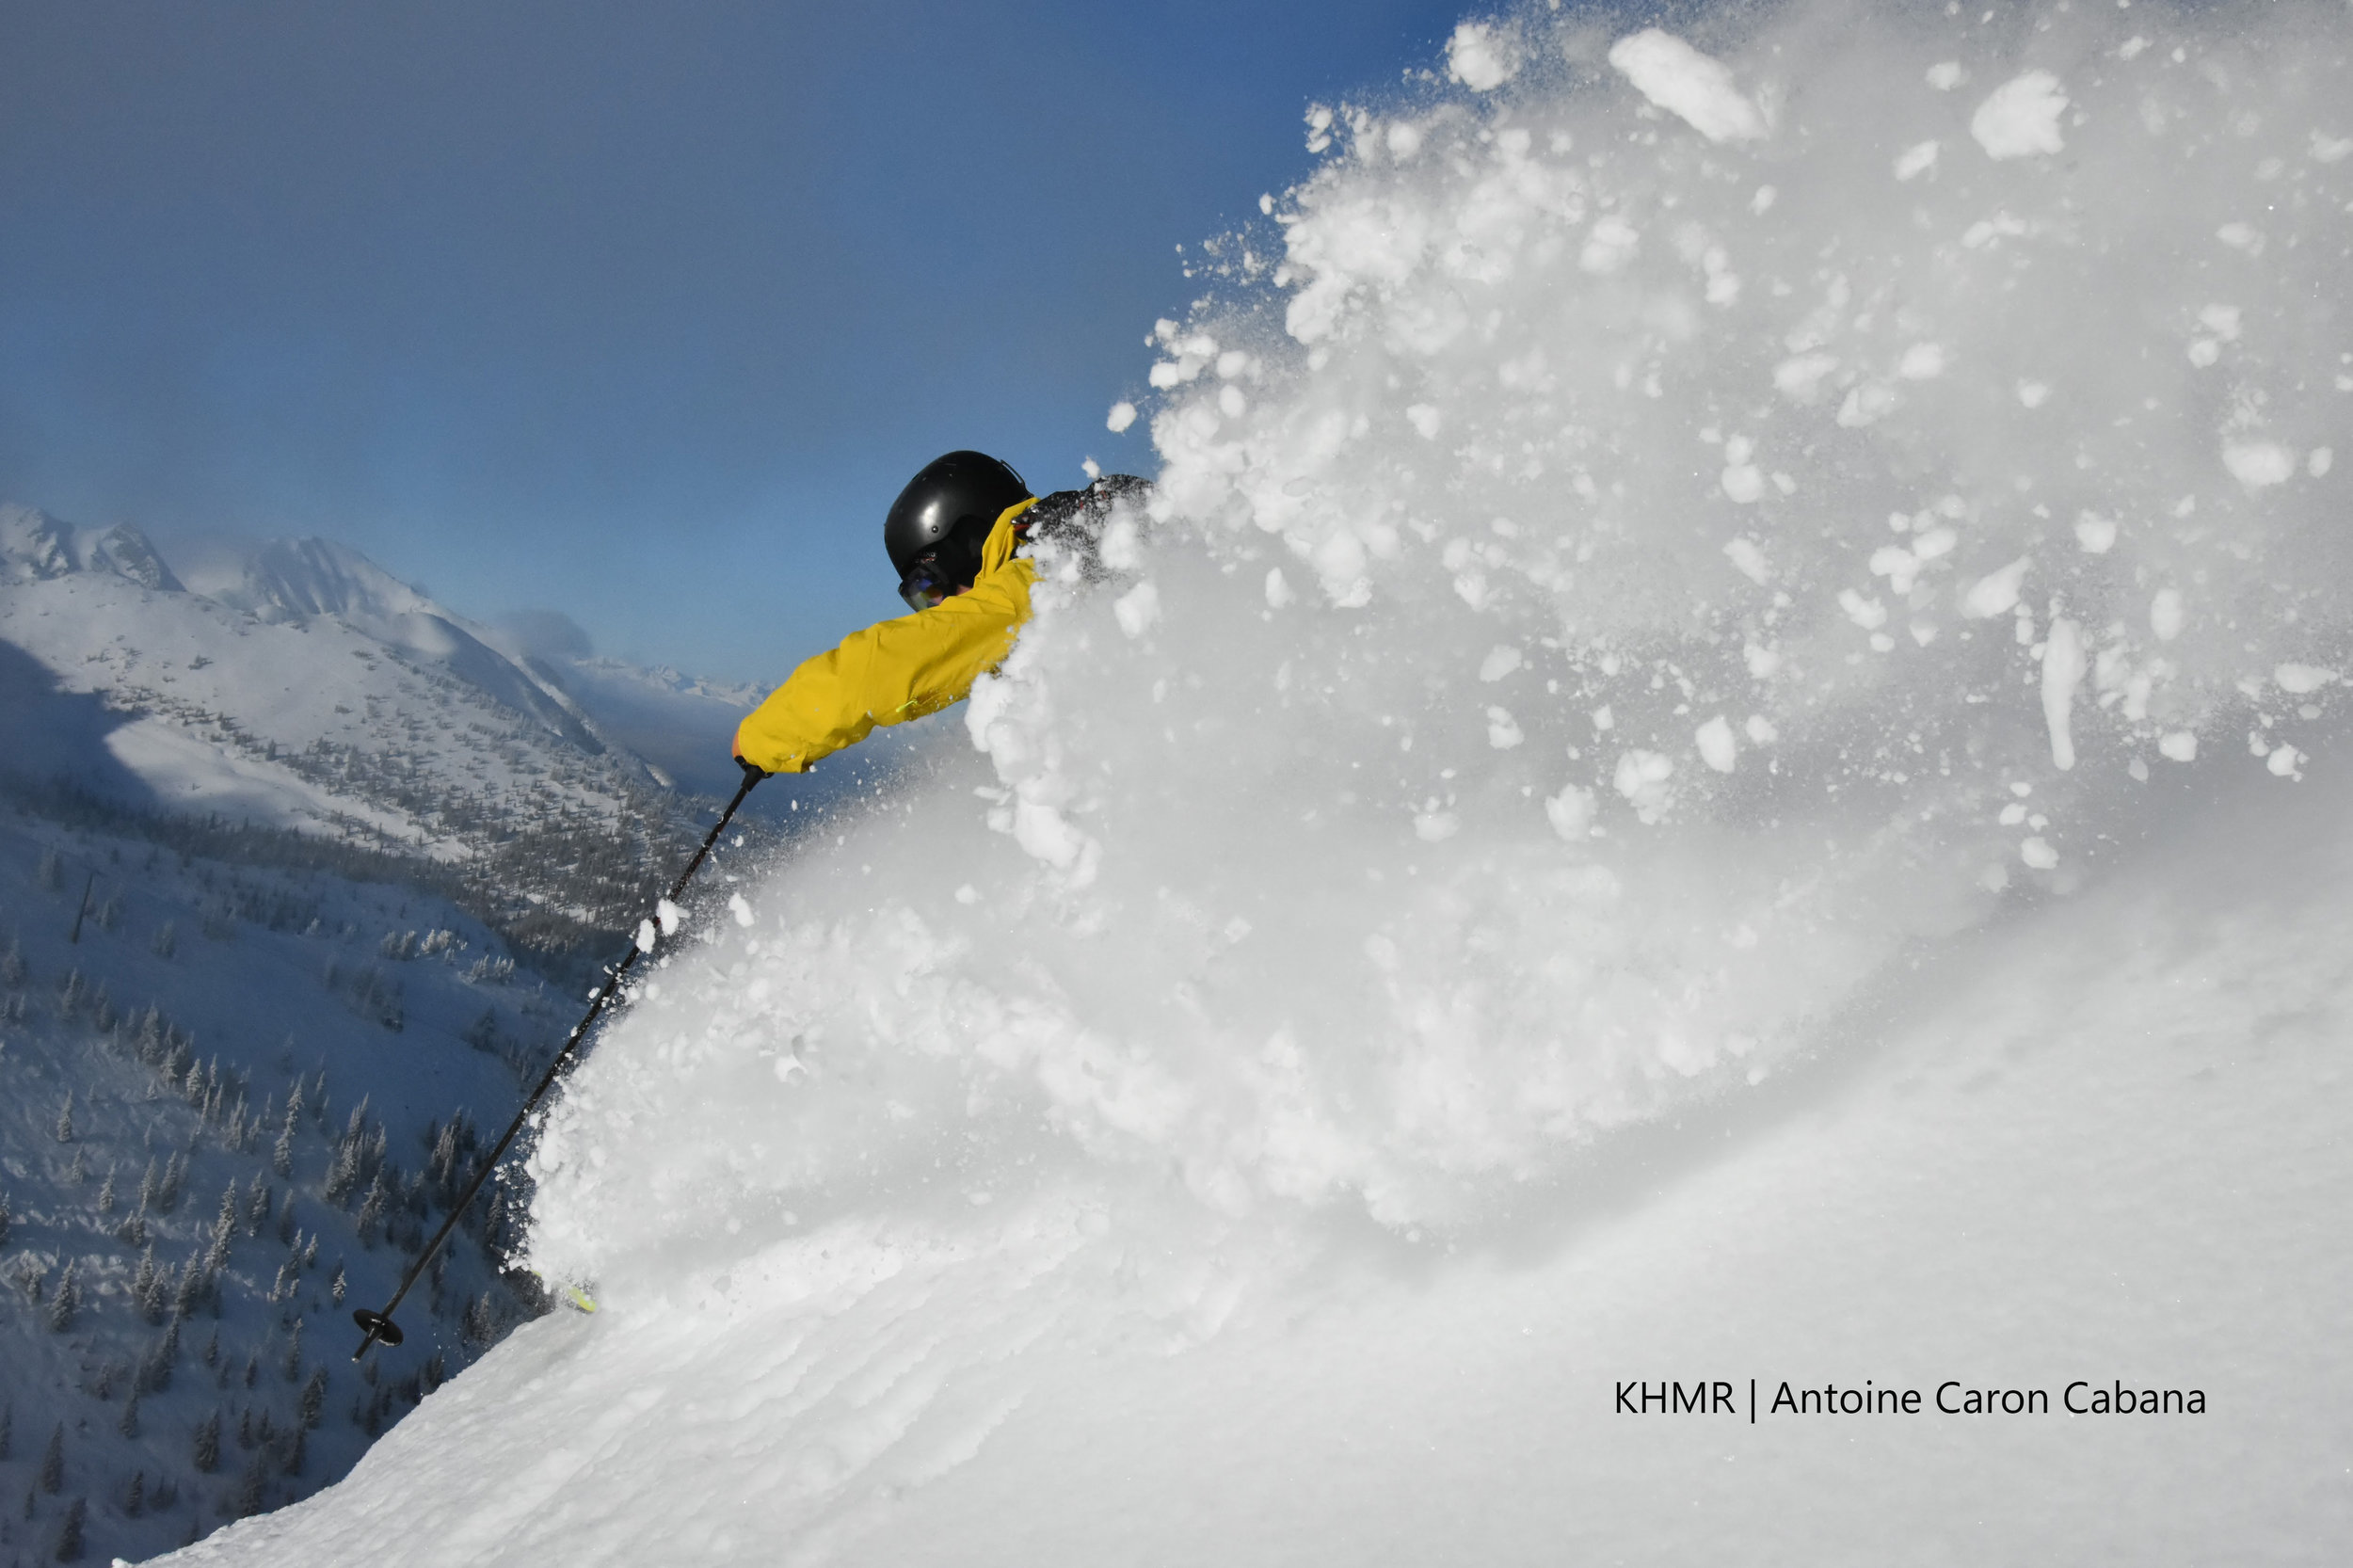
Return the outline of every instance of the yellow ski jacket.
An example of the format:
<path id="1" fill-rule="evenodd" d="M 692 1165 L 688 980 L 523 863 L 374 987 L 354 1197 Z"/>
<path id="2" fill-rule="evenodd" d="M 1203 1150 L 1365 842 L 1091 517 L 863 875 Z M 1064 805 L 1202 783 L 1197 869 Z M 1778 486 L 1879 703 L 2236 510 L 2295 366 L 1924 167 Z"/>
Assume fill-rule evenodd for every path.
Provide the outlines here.
<path id="1" fill-rule="evenodd" d="M 1029 616 L 1035 565 L 1013 554 L 1020 539 L 1015 520 L 1037 502 L 1031 497 L 1000 513 L 984 545 L 982 568 L 969 590 L 926 610 L 886 621 L 851 635 L 834 649 L 807 661 L 739 726 L 735 755 L 770 773 L 802 773 L 820 760 L 864 739 L 876 726 L 892 726 L 939 711 L 967 696 L 979 675 L 994 670 L 1010 651 Z"/>

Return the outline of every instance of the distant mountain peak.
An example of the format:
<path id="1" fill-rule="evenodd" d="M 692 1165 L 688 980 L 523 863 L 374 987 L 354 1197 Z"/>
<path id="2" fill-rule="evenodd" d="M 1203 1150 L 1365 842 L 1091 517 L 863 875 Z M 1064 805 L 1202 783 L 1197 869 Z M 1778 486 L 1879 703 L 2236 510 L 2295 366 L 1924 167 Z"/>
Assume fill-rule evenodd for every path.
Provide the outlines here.
<path id="1" fill-rule="evenodd" d="M 354 618 L 380 618 L 421 614 L 450 619 L 450 613 L 355 550 L 316 536 L 269 541 L 246 557 L 240 579 L 209 593 L 216 600 L 271 621 L 298 620 L 324 614 Z"/>
<path id="2" fill-rule="evenodd" d="M 0 504 L 0 580 L 20 582 L 50 579 L 84 572 L 117 575 L 152 590 L 178 592 L 184 589 L 142 532 L 125 522 L 104 530 L 85 530 L 63 522 L 36 508 L 15 504 Z"/>

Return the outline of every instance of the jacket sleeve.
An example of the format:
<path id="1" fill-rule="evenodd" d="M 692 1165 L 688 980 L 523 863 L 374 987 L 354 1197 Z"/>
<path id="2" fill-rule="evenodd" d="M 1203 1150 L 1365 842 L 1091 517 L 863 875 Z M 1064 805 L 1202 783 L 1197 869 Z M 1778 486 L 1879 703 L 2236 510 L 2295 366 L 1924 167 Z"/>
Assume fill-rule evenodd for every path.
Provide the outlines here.
<path id="1" fill-rule="evenodd" d="M 970 590 L 930 609 L 883 622 L 849 636 L 834 649 L 805 662 L 738 728 L 735 754 L 771 773 L 799 773 L 824 757 L 860 741 L 875 727 L 893 725 L 934 712 L 967 696 L 978 676 L 992 670 L 1007 656 L 1031 612 L 1030 592 L 1036 569 L 1028 559 L 1009 558 L 1010 543 L 992 568 L 983 572 Z"/>

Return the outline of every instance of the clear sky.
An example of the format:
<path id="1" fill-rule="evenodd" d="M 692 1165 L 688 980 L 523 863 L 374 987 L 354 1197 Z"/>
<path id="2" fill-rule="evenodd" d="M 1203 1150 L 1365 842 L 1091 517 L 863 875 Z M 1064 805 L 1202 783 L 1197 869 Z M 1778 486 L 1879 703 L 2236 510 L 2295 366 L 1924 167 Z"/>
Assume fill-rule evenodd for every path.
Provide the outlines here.
<path id="1" fill-rule="evenodd" d="M 994 5 L 885 0 L 847 5 L 406 0 L 398 6 L 0 2 L 0 493 L 82 523 L 137 522 L 167 547 L 205 535 L 320 534 L 347 542 L 469 615 L 559 609 L 591 632 L 600 652 L 761 680 L 898 605 L 878 540 L 880 513 L 909 472 L 943 449 L 977 445 L 1013 459 L 1041 490 L 1080 482 L 1079 459 L 1149 471 L 1146 440 L 1104 429 L 1108 405 L 1142 390 L 1150 324 L 1193 296 L 1176 250 L 1256 216 L 1256 198 L 1305 174 L 1304 107 L 1433 63 L 1462 8 L 1430 0 L 1052 0 Z"/>

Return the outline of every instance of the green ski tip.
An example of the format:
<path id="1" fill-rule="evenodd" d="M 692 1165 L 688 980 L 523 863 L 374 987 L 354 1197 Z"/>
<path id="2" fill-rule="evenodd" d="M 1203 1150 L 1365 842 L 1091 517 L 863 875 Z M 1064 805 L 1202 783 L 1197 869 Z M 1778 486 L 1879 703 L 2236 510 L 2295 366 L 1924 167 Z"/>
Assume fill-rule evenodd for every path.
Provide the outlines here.
<path id="1" fill-rule="evenodd" d="M 573 1308 L 584 1314 L 593 1315 L 599 1310 L 597 1304 L 582 1288 L 568 1281 L 551 1281 L 544 1275 L 535 1272 L 534 1276 L 543 1287 L 558 1294 Z"/>

